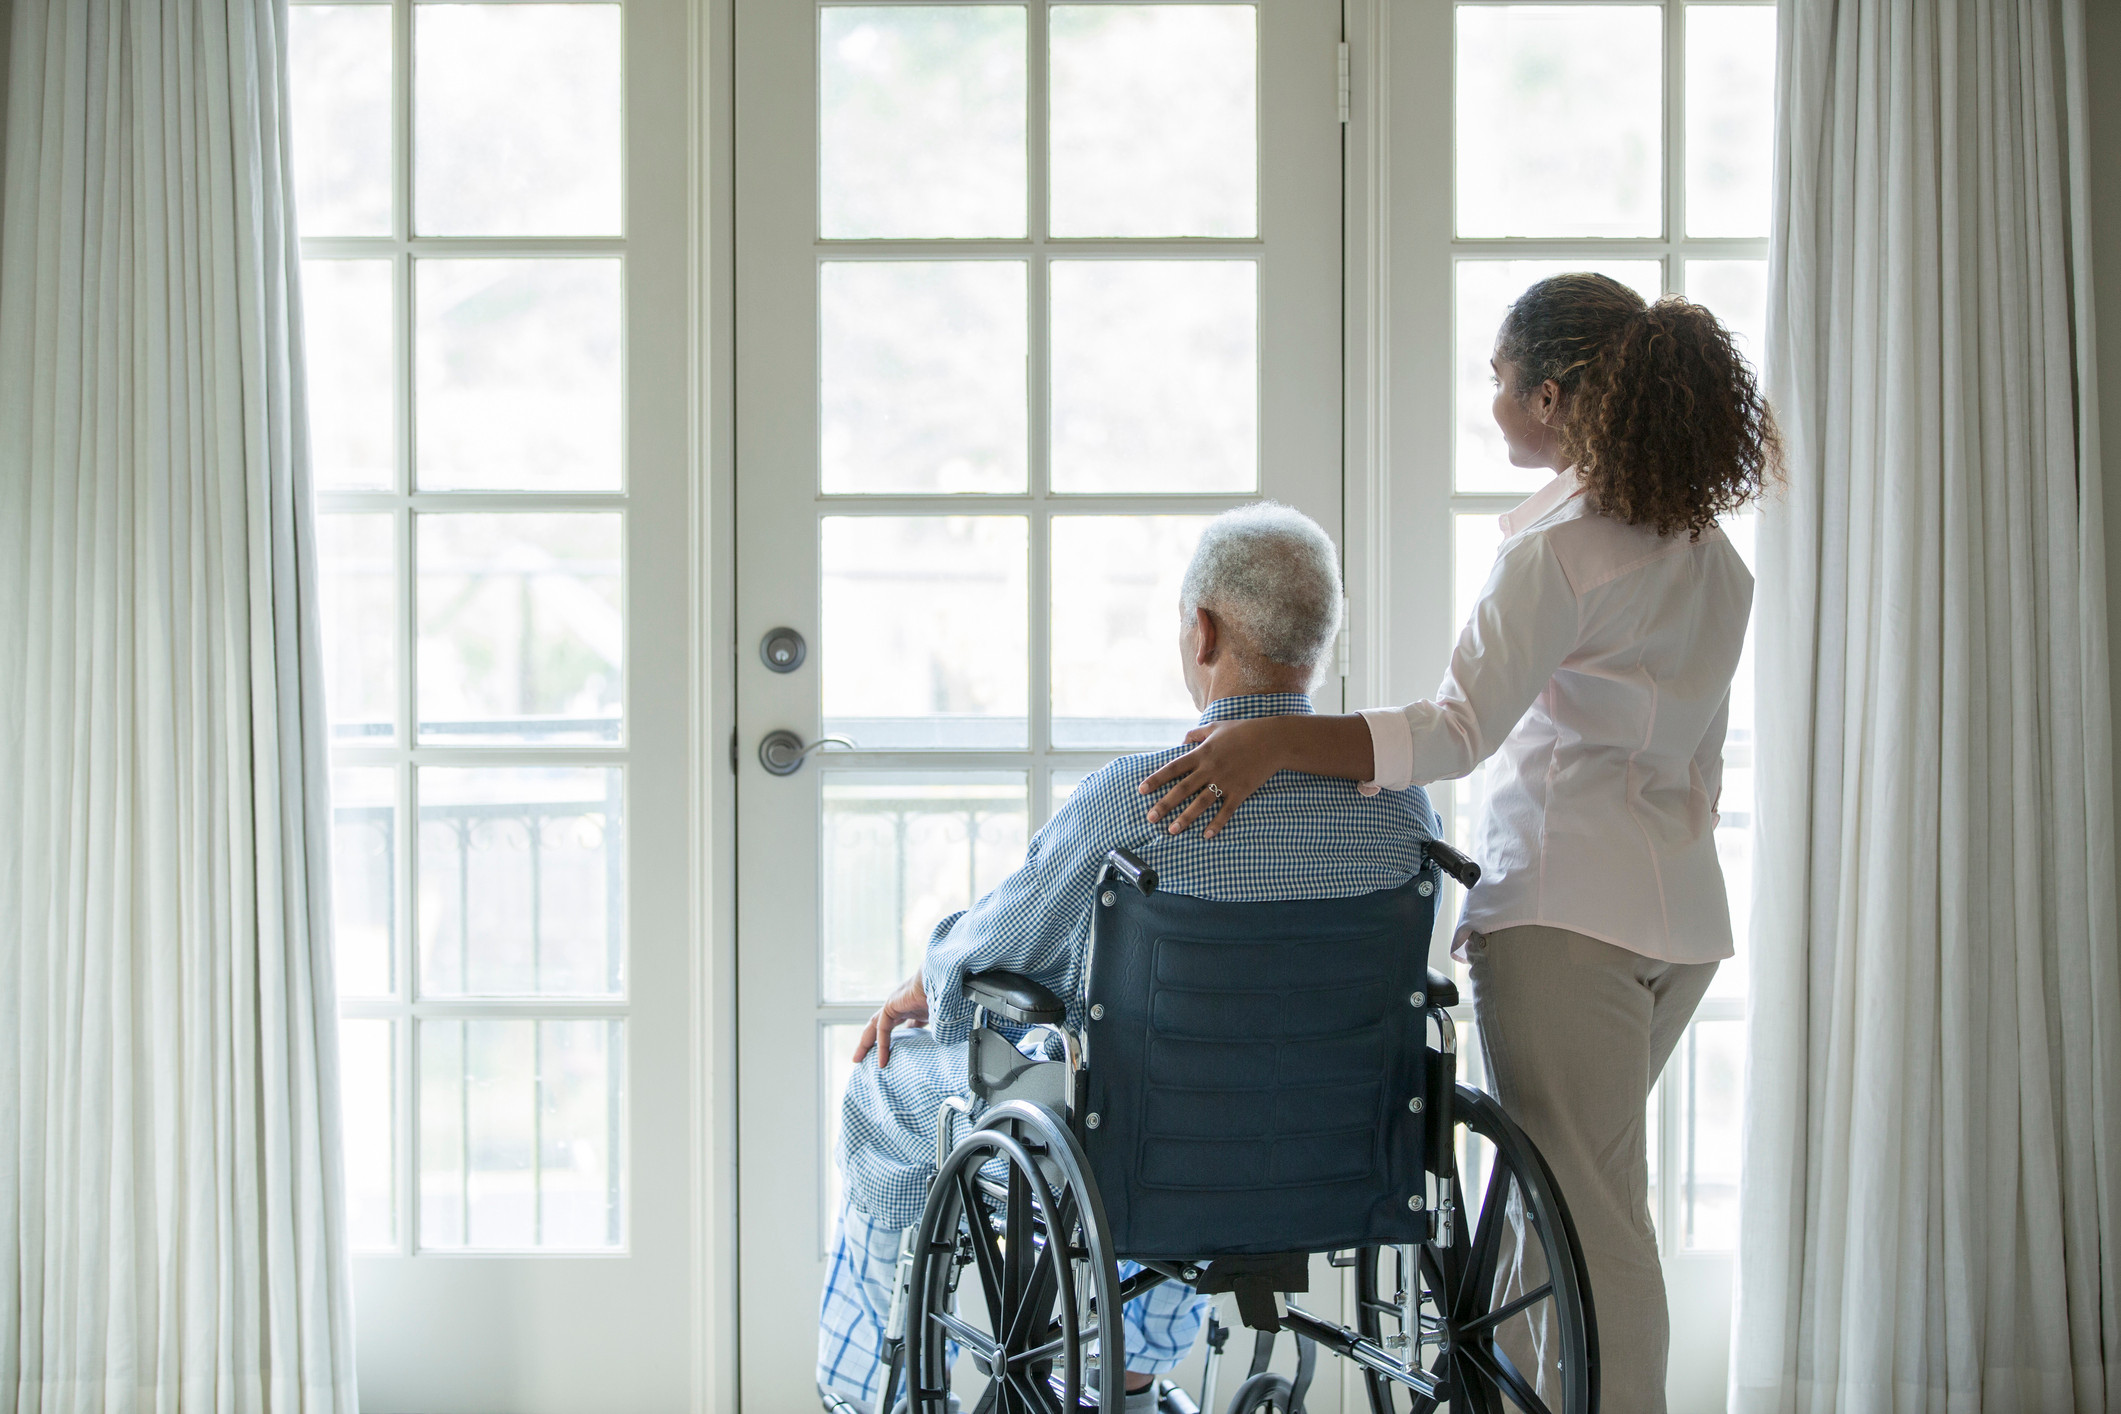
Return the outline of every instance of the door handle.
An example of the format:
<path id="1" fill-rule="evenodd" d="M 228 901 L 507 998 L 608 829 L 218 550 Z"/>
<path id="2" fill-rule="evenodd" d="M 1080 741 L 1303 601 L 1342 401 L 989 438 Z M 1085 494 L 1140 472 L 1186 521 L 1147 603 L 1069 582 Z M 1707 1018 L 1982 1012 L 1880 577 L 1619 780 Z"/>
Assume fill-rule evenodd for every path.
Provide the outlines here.
<path id="1" fill-rule="evenodd" d="M 799 771 L 808 755 L 828 745 L 836 745 L 845 749 L 856 749 L 856 743 L 842 736 L 829 735 L 806 745 L 798 734 L 785 729 L 778 729 L 767 734 L 759 741 L 758 758 L 765 771 L 777 776 L 791 775 Z"/>

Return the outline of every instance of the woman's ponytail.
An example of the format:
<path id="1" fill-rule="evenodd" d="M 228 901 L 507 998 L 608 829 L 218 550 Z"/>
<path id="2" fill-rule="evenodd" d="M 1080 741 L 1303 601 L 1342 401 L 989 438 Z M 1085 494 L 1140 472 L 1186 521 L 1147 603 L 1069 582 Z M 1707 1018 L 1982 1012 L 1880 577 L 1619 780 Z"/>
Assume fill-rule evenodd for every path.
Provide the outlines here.
<path id="1" fill-rule="evenodd" d="M 1560 442 L 1600 513 L 1659 533 L 1698 536 L 1718 518 L 1756 499 L 1780 469 L 1780 436 L 1750 365 L 1738 354 L 1728 332 L 1708 309 L 1674 296 L 1646 306 L 1632 290 L 1604 276 L 1572 273 L 1540 281 L 1514 303 L 1498 339 L 1498 356 L 1516 366 L 1519 393 L 1553 378 L 1565 393 Z"/>

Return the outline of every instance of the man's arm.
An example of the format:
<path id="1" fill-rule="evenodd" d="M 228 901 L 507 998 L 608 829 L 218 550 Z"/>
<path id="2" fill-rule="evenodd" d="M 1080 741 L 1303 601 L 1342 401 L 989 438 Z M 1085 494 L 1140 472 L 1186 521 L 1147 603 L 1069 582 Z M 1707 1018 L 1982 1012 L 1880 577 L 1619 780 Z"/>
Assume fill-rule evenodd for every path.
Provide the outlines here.
<path id="1" fill-rule="evenodd" d="M 1076 944 L 1085 930 L 1092 895 L 1107 851 L 1118 844 L 1138 844 L 1153 832 L 1146 818 L 1147 801 L 1135 795 L 1131 786 L 1140 772 L 1107 768 L 1083 783 L 1031 845 L 1025 864 L 963 913 L 939 926 L 928 947 L 921 975 L 933 1033 L 942 1044 L 962 1042 L 969 1034 L 972 1009 L 960 993 L 964 976 L 997 968 L 1020 972 L 1050 987 L 1075 1010 L 1080 958 Z"/>

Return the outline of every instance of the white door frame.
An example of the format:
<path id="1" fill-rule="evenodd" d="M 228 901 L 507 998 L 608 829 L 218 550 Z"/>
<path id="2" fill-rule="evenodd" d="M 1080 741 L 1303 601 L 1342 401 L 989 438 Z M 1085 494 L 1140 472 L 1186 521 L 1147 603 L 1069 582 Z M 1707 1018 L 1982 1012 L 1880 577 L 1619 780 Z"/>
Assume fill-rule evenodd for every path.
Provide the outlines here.
<path id="1" fill-rule="evenodd" d="M 755 376 L 776 392 L 742 404 L 741 455 L 786 481 L 799 501 L 768 513 L 750 488 L 740 488 L 752 519 L 742 530 L 743 545 L 790 548 L 736 553 L 748 589 L 729 646 L 740 702 L 736 765 L 739 795 L 815 801 L 821 762 L 782 782 L 763 775 L 754 757 L 760 734 L 778 727 L 816 736 L 822 644 L 810 557 L 792 548 L 817 533 L 796 523 L 815 514 L 816 408 L 798 407 L 777 390 L 815 388 L 815 333 L 800 288 L 815 290 L 817 260 L 903 257 L 910 243 L 817 243 L 809 174 L 815 161 L 807 93 L 772 89 L 780 74 L 815 73 L 815 42 L 807 21 L 815 0 L 738 0 L 741 41 L 772 68 L 743 99 L 746 134 L 770 134 L 755 150 L 722 149 L 733 164 L 759 162 L 728 229 L 746 263 L 737 305 L 724 309 L 716 327 L 734 317 L 744 331 L 739 400 Z M 1338 535 L 1343 518 L 1338 413 L 1339 245 L 1333 189 L 1339 174 L 1317 157 L 1337 131 L 1334 28 L 1320 12 L 1286 0 L 1264 0 L 1261 39 L 1261 240 L 1238 242 L 1080 242 L 964 243 L 963 252 L 1040 260 L 1051 256 L 1164 253 L 1261 260 L 1262 490 L 1308 506 Z M 822 1095 L 814 1030 L 819 1021 L 858 1020 L 858 1014 L 820 1010 L 813 979 L 815 946 L 805 930 L 768 928 L 760 881 L 737 902 L 753 944 L 731 954 L 747 1000 L 772 995 L 770 1013 L 730 1018 L 740 1038 L 772 1032 L 736 1059 L 755 1097 L 765 1064 L 789 1094 Z M 848 513 L 1025 515 L 1209 513 L 1250 497 L 1250 492 L 1217 496 L 1056 496 L 1034 490 L 1017 497 L 899 496 L 847 503 Z M 757 1270 L 765 1246 L 740 1240 L 745 1325 L 735 1333 L 753 1368 L 773 1371 L 770 1395 L 750 1373 L 745 1386 L 780 1404 L 809 1376 L 807 1344 L 776 1328 L 768 1337 L 747 1323 L 763 1308 L 787 1312 L 815 1254 L 789 1251 L 790 1272 Z M 762 859 L 788 895 L 815 897 L 816 819 L 800 810 L 753 816 L 747 803 L 740 866 L 746 878 Z M 807 1132 L 809 1104 L 784 1115 L 755 1100 L 731 1136 L 748 1162 L 771 1152 L 775 1175 L 809 1193 L 819 1135 Z M 791 623 L 813 643 L 813 664 L 785 677 L 765 672 L 754 647 L 767 627 Z M 1045 798 L 1047 756 L 1035 745 L 1027 753 L 1035 825 Z M 1045 689 L 1037 622 L 1031 635 L 1033 719 Z M 1041 602 L 1047 566 L 1033 549 L 1033 606 Z M 1300 68 L 1286 57 L 1300 37 L 1317 68 Z M 893 753 L 877 758 L 880 766 L 917 765 L 919 756 Z M 781 1027 L 805 1031 L 800 1053 L 783 1041 Z M 803 1245 L 800 1215 L 790 1213 L 790 1248 Z M 1033 429 L 1042 427 L 1040 380 L 1034 379 Z M 787 936 L 790 953 L 766 953 L 771 936 Z"/>

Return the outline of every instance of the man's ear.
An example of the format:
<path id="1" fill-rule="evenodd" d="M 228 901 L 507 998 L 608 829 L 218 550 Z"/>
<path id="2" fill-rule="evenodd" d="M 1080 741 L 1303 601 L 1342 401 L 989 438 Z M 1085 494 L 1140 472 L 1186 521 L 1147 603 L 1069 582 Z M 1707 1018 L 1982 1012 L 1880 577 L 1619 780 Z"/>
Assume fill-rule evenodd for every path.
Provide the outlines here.
<path id="1" fill-rule="evenodd" d="M 1212 614 L 1203 607 L 1195 607 L 1195 643 L 1194 654 L 1195 662 L 1203 666 L 1209 665 L 1215 658 L 1218 650 L 1219 636 L 1218 626 Z"/>

